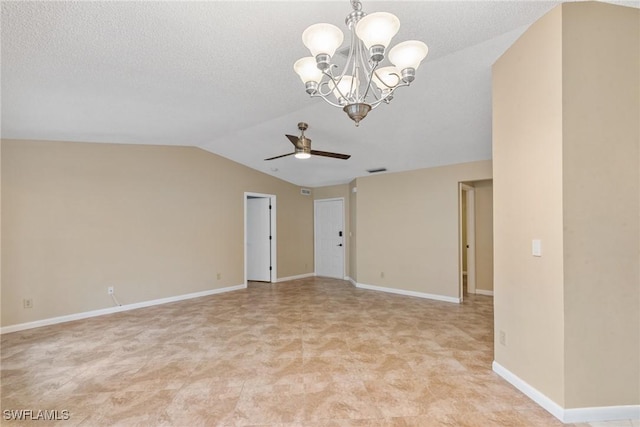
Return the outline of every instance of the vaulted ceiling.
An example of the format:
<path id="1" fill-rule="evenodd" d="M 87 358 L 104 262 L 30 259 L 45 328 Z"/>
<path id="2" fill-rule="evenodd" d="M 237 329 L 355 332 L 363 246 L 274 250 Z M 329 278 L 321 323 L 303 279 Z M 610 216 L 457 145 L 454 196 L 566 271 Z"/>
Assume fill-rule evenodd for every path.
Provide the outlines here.
<path id="1" fill-rule="evenodd" d="M 561 1 L 363 1 L 364 12 L 387 11 L 399 17 L 402 26 L 391 44 L 414 38 L 429 44 L 429 54 L 410 87 L 399 89 L 393 101 L 372 111 L 357 128 L 343 111 L 308 95 L 291 65 L 308 52 L 300 40 L 305 27 L 318 22 L 330 22 L 346 31 L 343 20 L 352 8 L 348 0 L 336 1 L 288 1 L 128 2 L 94 1 L 90 2 L 2 1 L 2 42 L 1 46 L 2 138 L 195 146 L 298 185 L 314 187 L 348 182 L 372 168 L 385 167 L 391 172 L 491 158 L 491 65 L 531 24 Z M 351 154 L 349 161 L 317 157 L 301 161 L 290 156 L 271 161 L 262 160 L 293 150 L 284 134 L 296 134 L 298 121 L 308 122 L 307 136 L 313 140 L 313 149 Z M 630 7 L 638 2 L 616 2 Z"/>

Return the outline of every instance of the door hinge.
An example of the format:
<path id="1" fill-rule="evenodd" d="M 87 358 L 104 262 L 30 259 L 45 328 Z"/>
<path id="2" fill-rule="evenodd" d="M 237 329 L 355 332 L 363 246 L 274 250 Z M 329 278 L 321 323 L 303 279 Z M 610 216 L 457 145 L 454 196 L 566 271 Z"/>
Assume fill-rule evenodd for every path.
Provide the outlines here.
<path id="1" fill-rule="evenodd" d="M 269 210 L 273 209 L 272 208 L 272 205 L 269 205 Z"/>
<path id="2" fill-rule="evenodd" d="M 272 236 L 269 236 L 269 240 L 272 240 Z"/>
<path id="3" fill-rule="evenodd" d="M 269 271 L 272 271 L 272 266 L 270 266 L 269 269 Z"/>

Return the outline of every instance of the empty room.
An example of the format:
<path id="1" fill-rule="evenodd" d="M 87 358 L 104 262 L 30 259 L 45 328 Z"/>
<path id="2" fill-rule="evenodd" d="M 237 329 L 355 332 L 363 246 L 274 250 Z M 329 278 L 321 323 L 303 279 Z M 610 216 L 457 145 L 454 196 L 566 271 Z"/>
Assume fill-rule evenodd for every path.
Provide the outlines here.
<path id="1" fill-rule="evenodd" d="M 3 1 L 1 5 L 0 282 L 0 424 L 80 426 L 399 426 L 521 426 L 640 427 L 640 4 L 636 1 L 326 1 Z"/>

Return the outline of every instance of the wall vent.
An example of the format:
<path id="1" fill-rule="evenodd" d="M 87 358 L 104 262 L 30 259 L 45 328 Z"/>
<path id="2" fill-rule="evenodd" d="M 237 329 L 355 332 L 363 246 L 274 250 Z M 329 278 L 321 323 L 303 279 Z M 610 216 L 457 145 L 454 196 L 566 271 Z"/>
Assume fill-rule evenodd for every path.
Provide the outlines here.
<path id="1" fill-rule="evenodd" d="M 368 169 L 367 172 L 370 173 L 377 173 L 386 171 L 388 170 L 384 167 L 380 167 L 382 168 L 378 168 Z"/>
<path id="2" fill-rule="evenodd" d="M 301 188 L 300 191 L 301 194 L 305 196 L 307 196 L 311 195 L 311 189 L 305 188 Z"/>

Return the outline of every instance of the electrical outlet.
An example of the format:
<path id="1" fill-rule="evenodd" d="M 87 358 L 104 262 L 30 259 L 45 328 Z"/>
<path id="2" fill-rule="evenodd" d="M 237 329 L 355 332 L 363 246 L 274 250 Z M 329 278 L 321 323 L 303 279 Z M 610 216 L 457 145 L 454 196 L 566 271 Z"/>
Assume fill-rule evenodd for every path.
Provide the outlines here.
<path id="1" fill-rule="evenodd" d="M 380 277 L 383 278 L 385 277 L 385 273 L 384 272 L 380 272 Z"/>
<path id="2" fill-rule="evenodd" d="M 23 308 L 28 309 L 33 308 L 33 300 L 30 298 L 25 298 L 27 299 L 23 299 Z"/>
<path id="3" fill-rule="evenodd" d="M 108 291 L 108 295 L 113 295 L 114 293 L 114 288 L 113 286 L 109 286 L 107 290 Z"/>
<path id="4" fill-rule="evenodd" d="M 217 280 L 220 280 L 221 278 L 221 273 L 217 273 L 216 278 L 217 276 Z"/>
<path id="5" fill-rule="evenodd" d="M 503 331 L 499 331 L 499 341 L 501 345 L 506 346 L 506 333 Z"/>

